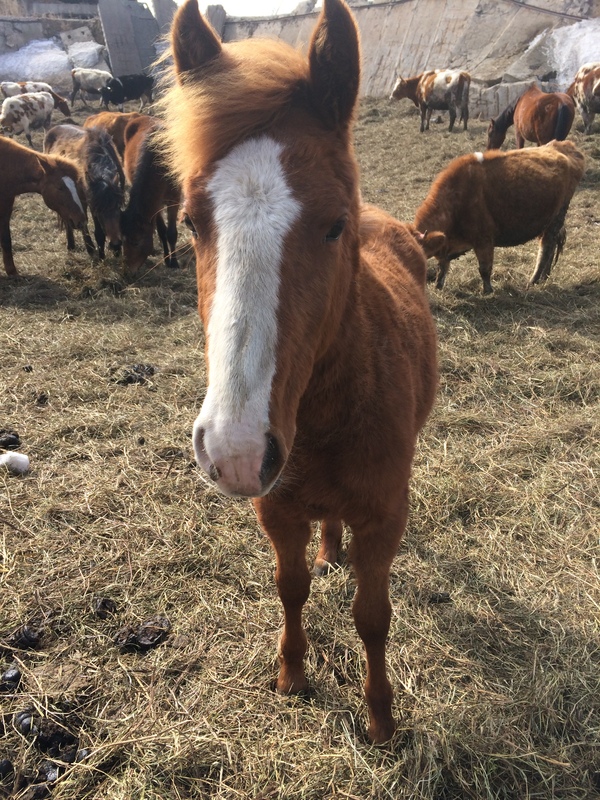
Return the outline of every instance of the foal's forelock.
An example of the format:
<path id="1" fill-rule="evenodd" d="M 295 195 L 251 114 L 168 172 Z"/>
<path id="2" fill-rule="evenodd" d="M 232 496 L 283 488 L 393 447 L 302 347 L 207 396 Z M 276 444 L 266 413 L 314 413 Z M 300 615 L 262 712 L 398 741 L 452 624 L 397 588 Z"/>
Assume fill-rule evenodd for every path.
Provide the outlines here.
<path id="1" fill-rule="evenodd" d="M 203 412 L 251 425 L 259 421 L 267 426 L 270 394 L 277 356 L 277 319 L 280 279 L 285 239 L 300 214 L 300 205 L 291 192 L 281 161 L 283 146 L 267 135 L 241 143 L 218 163 L 207 187 L 213 206 L 217 252 L 216 286 L 208 324 L 209 391 Z"/>

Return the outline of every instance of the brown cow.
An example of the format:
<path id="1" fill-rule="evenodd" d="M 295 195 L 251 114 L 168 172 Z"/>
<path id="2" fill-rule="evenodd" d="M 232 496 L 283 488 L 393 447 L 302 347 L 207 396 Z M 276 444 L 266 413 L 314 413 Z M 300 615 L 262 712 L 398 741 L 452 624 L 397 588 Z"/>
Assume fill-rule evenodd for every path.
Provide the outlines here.
<path id="1" fill-rule="evenodd" d="M 464 129 L 467 131 L 469 90 L 471 78 L 468 72 L 457 70 L 431 70 L 407 79 L 399 78 L 395 85 L 390 98 L 399 100 L 408 97 L 421 111 L 421 122 L 420 131 L 429 130 L 430 118 L 433 110 L 448 110 L 450 118 L 449 131 L 452 131 L 459 108 L 461 113 L 459 123 L 463 121 Z"/>
<path id="2" fill-rule="evenodd" d="M 0 186 L 0 243 L 5 271 L 9 275 L 17 275 L 17 270 L 13 259 L 10 221 L 16 196 L 26 193 L 39 193 L 48 207 L 57 213 L 64 224 L 83 229 L 87 231 L 86 222 L 85 197 L 82 176 L 76 164 L 64 158 L 39 154 L 24 146 L 0 136 L 0 171 L 2 175 Z"/>
<path id="3" fill-rule="evenodd" d="M 484 294 L 492 292 L 491 277 L 495 247 L 517 246 L 538 237 L 541 241 L 536 264 L 529 285 L 545 280 L 563 248 L 566 237 L 564 221 L 572 197 L 584 171 L 584 157 L 570 140 L 553 142 L 537 148 L 469 154 L 455 159 L 436 178 L 427 197 L 416 212 L 414 226 L 421 234 L 421 240 L 427 256 L 436 256 L 438 261 L 437 288 L 443 288 L 450 261 L 472 249 L 478 259 Z"/>
<path id="4" fill-rule="evenodd" d="M 124 156 L 125 144 L 124 133 L 127 125 L 131 120 L 145 116 L 135 112 L 131 112 L 127 113 L 104 111 L 87 117 L 83 124 L 84 128 L 96 127 L 104 129 L 112 138 L 116 148 L 121 158 Z"/>
<path id="5" fill-rule="evenodd" d="M 594 118 L 596 113 L 600 112 L 600 62 L 586 64 L 581 67 L 576 74 L 573 82 L 566 93 L 572 97 L 581 114 L 584 124 L 584 132 L 590 134 Z"/>

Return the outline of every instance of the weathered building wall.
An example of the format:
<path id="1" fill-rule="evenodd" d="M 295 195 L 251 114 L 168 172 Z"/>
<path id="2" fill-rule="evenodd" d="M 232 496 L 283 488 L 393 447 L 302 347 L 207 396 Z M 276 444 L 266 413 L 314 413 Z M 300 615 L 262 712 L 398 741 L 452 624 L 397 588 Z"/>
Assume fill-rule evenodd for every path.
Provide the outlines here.
<path id="1" fill-rule="evenodd" d="M 34 40 L 49 39 L 71 29 L 85 24 L 91 28 L 95 40 L 102 43 L 103 39 L 99 19 L 84 19 L 80 20 L 46 17 L 40 18 L 28 17 L 18 18 L 12 17 L 0 17 L 0 54 L 15 51 Z"/>
<path id="2" fill-rule="evenodd" d="M 395 0 L 397 1 L 367 4 L 353 3 L 353 12 L 360 28 L 363 58 L 362 94 L 368 96 L 385 96 L 390 93 L 397 75 L 409 76 L 426 69 L 456 67 L 467 69 L 475 78 L 472 95 L 476 105 L 480 89 L 503 78 L 518 81 L 527 78 L 524 74 L 509 75 L 508 71 L 536 36 L 542 32 L 589 17 L 600 16 L 600 0 L 535 0 L 535 4 L 513 0 Z M 223 29 L 223 40 L 228 41 L 256 37 L 280 38 L 294 46 L 306 49 L 319 12 L 272 18 L 227 19 Z M 546 77 L 532 72 L 531 78 Z"/>

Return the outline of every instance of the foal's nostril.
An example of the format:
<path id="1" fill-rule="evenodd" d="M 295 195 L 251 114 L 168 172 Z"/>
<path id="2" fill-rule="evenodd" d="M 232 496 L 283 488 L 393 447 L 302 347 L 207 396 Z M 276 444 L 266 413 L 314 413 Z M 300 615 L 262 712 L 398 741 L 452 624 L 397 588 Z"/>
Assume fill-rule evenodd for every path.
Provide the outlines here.
<path id="1" fill-rule="evenodd" d="M 262 485 L 267 486 L 273 481 L 283 466 L 283 459 L 280 447 L 276 438 L 271 433 L 266 433 L 267 445 L 263 459 L 259 477 Z"/>

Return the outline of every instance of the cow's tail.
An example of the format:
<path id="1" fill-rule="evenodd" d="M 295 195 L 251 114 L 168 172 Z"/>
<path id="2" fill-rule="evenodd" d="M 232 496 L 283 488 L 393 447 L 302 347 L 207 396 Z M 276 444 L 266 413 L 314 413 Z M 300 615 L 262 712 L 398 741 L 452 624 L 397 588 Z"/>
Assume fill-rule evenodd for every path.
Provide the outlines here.
<path id="1" fill-rule="evenodd" d="M 571 108 L 563 103 L 560 107 L 558 113 L 554 133 L 554 139 L 563 141 L 569 133 L 572 122 Z"/>
<path id="2" fill-rule="evenodd" d="M 567 234 L 564 222 L 559 232 L 558 233 L 556 241 L 556 248 L 555 252 L 554 257 L 551 263 L 551 267 L 555 265 L 563 251 L 566 242 Z"/>

